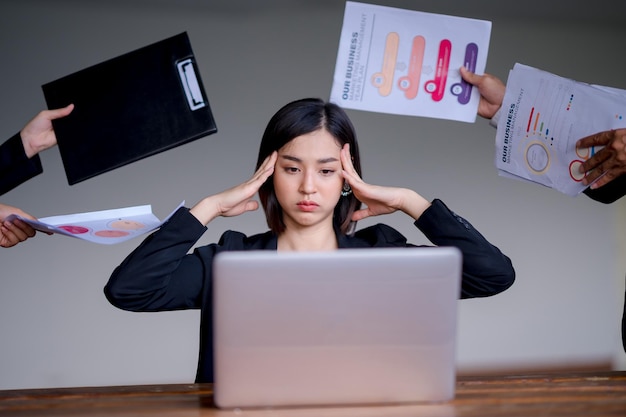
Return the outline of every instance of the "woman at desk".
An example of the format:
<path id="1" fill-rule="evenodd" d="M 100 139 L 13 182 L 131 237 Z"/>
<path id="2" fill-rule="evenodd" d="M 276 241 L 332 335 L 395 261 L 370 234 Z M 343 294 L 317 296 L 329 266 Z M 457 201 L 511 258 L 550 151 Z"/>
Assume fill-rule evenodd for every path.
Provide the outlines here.
<path id="1" fill-rule="evenodd" d="M 185 309 L 201 309 L 201 329 L 199 361 L 196 382 L 212 382 L 213 374 L 211 283 L 213 258 L 218 252 L 240 250 L 314 251 L 347 248 L 400 247 L 412 246 L 403 235 L 391 227 L 381 224 L 355 231 L 356 222 L 364 218 L 403 211 L 434 245 L 459 247 L 463 255 L 463 270 L 461 298 L 484 297 L 500 293 L 512 285 L 515 275 L 510 259 L 488 241 L 464 219 L 453 212 L 440 200 L 429 201 L 413 190 L 368 184 L 361 177 L 360 156 L 354 128 L 346 113 L 336 105 L 317 99 L 303 99 L 286 104 L 270 120 L 262 139 L 255 172 L 248 181 L 220 193 L 206 197 L 190 209 L 181 208 L 156 232 L 150 236 L 116 268 L 105 288 L 106 297 L 114 306 L 131 311 L 159 311 Z M 197 248 L 191 254 L 187 253 L 206 230 L 206 225 L 218 216 L 229 217 L 257 209 L 260 204 L 252 199 L 258 191 L 270 231 L 250 237 L 235 231 L 226 231 L 216 243 Z"/>

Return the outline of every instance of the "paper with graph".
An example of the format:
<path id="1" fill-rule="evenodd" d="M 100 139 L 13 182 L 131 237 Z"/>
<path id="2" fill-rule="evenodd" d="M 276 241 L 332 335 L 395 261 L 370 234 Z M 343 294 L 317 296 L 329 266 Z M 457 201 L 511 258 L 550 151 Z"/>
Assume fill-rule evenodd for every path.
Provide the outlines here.
<path id="1" fill-rule="evenodd" d="M 97 211 L 47 217 L 33 220 L 14 214 L 8 216 L 7 220 L 19 219 L 27 223 L 37 230 L 46 233 L 63 235 L 100 244 L 110 245 L 120 243 L 152 231 L 161 226 L 176 210 L 184 205 L 184 200 L 169 214 L 165 220 L 161 221 L 152 213 L 151 205 L 147 205 Z"/>
<path id="2" fill-rule="evenodd" d="M 495 164 L 501 175 L 534 182 L 557 190 L 571 196 L 576 196 L 586 188 L 582 183 L 584 176 L 579 170 L 580 165 L 597 151 L 593 148 L 576 149 L 577 140 L 594 133 L 615 128 L 626 127 L 626 90 L 587 84 L 562 77 L 518 63 L 510 70 L 497 128 Z"/>
<path id="3" fill-rule="evenodd" d="M 428 13 L 347 1 L 345 11 L 330 100 L 344 108 L 396 114 L 418 116 L 474 122 L 480 95 L 475 88 L 461 79 L 459 68 L 465 66 L 474 72 L 483 73 L 486 64 L 492 23 L 487 21 Z"/>

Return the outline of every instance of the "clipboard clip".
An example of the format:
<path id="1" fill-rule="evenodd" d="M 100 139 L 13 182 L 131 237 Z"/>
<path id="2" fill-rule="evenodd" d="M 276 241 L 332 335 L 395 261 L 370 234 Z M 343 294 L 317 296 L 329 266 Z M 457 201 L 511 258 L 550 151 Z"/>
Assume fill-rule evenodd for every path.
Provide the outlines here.
<path id="1" fill-rule="evenodd" d="M 188 58 L 177 63 L 177 67 L 179 75 L 190 109 L 194 111 L 206 106 L 206 104 L 196 74 L 192 58 Z"/>

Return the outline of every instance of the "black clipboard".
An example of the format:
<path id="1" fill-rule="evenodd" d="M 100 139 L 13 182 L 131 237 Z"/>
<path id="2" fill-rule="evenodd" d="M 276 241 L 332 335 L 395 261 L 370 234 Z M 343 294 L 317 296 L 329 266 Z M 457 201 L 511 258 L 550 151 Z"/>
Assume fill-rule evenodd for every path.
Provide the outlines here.
<path id="1" fill-rule="evenodd" d="M 42 89 L 49 109 L 60 108 L 74 102 L 75 108 L 69 116 L 52 121 L 68 182 L 71 185 L 164 151 L 217 132 L 217 128 L 213 117 L 187 33 L 177 35 L 92 66 L 43 85 Z"/>

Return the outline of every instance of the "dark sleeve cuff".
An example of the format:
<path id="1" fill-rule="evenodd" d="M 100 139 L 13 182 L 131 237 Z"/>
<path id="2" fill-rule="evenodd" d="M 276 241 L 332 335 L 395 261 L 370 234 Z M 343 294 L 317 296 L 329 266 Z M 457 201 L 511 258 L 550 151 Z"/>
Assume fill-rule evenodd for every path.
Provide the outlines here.
<path id="1" fill-rule="evenodd" d="M 199 238 L 207 229 L 197 218 L 190 213 L 190 209 L 187 207 L 179 207 L 176 211 L 161 227 L 161 229 L 168 229 L 172 228 L 177 231 L 176 233 L 182 232 L 183 235 L 196 236 Z"/>
<path id="2" fill-rule="evenodd" d="M 626 174 L 624 174 L 609 183 L 596 189 L 587 188 L 583 193 L 593 200 L 606 204 L 609 204 L 614 202 L 622 197 L 626 194 Z"/>
<path id="3" fill-rule="evenodd" d="M 0 195 L 1 195 L 13 189 L 24 182 L 43 172 L 41 161 L 38 155 L 28 158 L 25 153 L 20 135 L 21 134 L 17 133 L 3 144 L 0 147 Z"/>
<path id="4" fill-rule="evenodd" d="M 449 229 L 450 225 L 460 225 L 467 231 L 473 232 L 476 230 L 465 219 L 451 211 L 440 199 L 434 199 L 429 207 L 424 212 L 414 223 L 425 235 L 432 242 L 438 245 L 447 244 L 448 242 L 442 242 L 438 237 L 443 229 Z"/>

